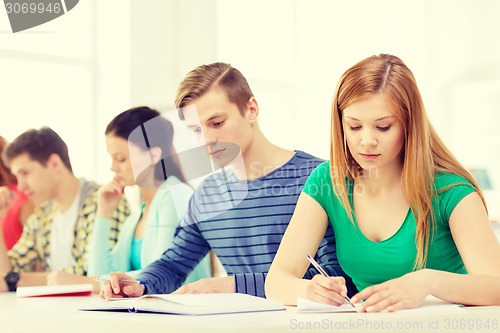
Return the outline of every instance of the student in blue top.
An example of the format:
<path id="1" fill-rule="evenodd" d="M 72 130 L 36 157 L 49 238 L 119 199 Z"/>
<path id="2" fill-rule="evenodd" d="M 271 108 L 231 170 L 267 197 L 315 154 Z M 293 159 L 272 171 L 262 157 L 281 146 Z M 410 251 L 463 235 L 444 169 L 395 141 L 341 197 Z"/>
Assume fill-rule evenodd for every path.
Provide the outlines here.
<path id="1" fill-rule="evenodd" d="M 175 231 L 193 193 L 192 188 L 185 183 L 185 179 L 178 161 L 175 156 L 175 151 L 172 143 L 174 130 L 170 121 L 160 115 L 158 111 L 145 107 L 138 107 L 126 111 L 115 117 L 108 125 L 105 132 L 107 149 L 112 159 L 111 169 L 115 174 L 114 179 L 100 189 L 98 207 L 93 235 L 90 243 L 89 258 L 89 275 L 107 274 L 115 271 L 125 271 L 133 275 L 158 258 L 172 243 Z M 111 249 L 109 242 L 103 237 L 110 226 L 110 216 L 125 186 L 129 186 L 139 184 L 141 197 L 141 206 L 139 211 L 131 215 L 124 223 L 120 237 L 116 245 Z M 210 257 L 205 257 L 194 269 L 184 282 L 192 282 L 211 276 Z"/>
<path id="2" fill-rule="evenodd" d="M 303 280 L 302 275 L 309 265 L 305 255 L 314 253 L 330 220 L 336 236 L 338 256 L 341 266 L 352 279 L 360 292 L 352 298 L 352 302 L 365 301 L 356 309 L 361 312 L 391 311 L 419 306 L 429 294 L 450 302 L 474 305 L 500 305 L 500 246 L 489 223 L 484 199 L 476 182 L 445 146 L 432 127 L 425 113 L 423 102 L 414 77 L 409 68 L 398 57 L 382 54 L 362 60 L 344 73 L 337 87 L 332 106 L 331 160 L 320 165 L 313 171 L 304 187 L 293 216 L 271 268 L 266 283 L 266 296 L 290 304 L 295 304 L 298 297 L 335 305 L 343 303 L 346 292 L 344 282 L 339 278 L 317 275 L 311 280 Z"/>
<path id="3" fill-rule="evenodd" d="M 186 183 L 172 144 L 173 134 L 173 127 L 170 121 L 160 115 L 157 111 L 144 106 L 130 109 L 116 116 L 108 125 L 105 132 L 107 150 L 112 159 L 111 169 L 115 174 L 113 180 L 98 190 L 98 206 L 92 234 L 90 239 L 88 271 L 88 276 L 100 276 L 116 271 L 123 271 L 132 276 L 136 275 L 146 266 L 160 257 L 171 244 L 181 216 L 184 214 L 193 191 Z M 124 223 L 116 245 L 112 246 L 106 237 L 111 226 L 111 216 L 122 195 L 125 186 L 139 185 L 141 201 L 140 209 L 128 216 Z M 186 282 L 193 282 L 203 278 L 211 277 L 210 257 L 206 255 L 187 277 Z"/>

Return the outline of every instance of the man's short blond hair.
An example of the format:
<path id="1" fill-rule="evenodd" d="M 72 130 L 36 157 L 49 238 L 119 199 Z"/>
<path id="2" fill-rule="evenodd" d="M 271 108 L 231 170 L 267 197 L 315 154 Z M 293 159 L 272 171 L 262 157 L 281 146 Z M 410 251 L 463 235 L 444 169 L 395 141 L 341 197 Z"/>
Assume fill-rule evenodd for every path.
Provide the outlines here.
<path id="1" fill-rule="evenodd" d="M 179 110 L 179 119 L 185 119 L 181 109 L 187 105 L 192 103 L 209 91 L 212 87 L 217 87 L 225 92 L 230 102 L 236 104 L 242 115 L 246 109 L 247 103 L 253 94 L 245 77 L 237 69 L 226 63 L 217 62 L 211 64 L 199 66 L 187 74 L 178 87 L 175 103 L 176 108 Z"/>

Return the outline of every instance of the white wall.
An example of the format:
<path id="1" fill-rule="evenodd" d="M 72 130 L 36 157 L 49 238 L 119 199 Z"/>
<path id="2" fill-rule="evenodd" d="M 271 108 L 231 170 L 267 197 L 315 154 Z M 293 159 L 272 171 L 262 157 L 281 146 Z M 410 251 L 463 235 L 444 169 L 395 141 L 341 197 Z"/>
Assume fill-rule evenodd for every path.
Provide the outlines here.
<path id="1" fill-rule="evenodd" d="M 500 101 L 500 2 L 493 0 L 357 0 L 351 1 L 329 0 L 147 0 L 83 0 L 69 13 L 49 23 L 22 33 L 12 34 L 5 13 L 0 11 L 0 90 L 1 133 L 11 139 L 27 128 L 45 124 L 54 127 L 68 143 L 76 174 L 104 181 L 109 177 L 107 158 L 103 144 L 104 127 L 114 115 L 132 106 L 148 104 L 165 112 L 171 110 L 177 84 L 188 71 L 200 64 L 218 61 L 230 62 L 248 78 L 261 107 L 261 126 L 272 141 L 291 149 L 302 149 L 324 158 L 328 158 L 330 105 L 334 88 L 341 73 L 360 59 L 379 52 L 393 53 L 401 57 L 414 72 L 424 97 L 429 114 L 435 126 L 456 154 L 468 165 L 480 164 L 494 171 L 493 180 L 500 181 L 500 137 L 495 127 Z"/>

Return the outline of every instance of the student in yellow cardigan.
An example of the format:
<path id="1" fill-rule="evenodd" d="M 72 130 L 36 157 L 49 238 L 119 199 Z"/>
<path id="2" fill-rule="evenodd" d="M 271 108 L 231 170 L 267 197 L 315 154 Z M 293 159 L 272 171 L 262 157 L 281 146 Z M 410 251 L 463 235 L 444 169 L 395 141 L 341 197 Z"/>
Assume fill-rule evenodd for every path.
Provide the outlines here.
<path id="1" fill-rule="evenodd" d="M 159 112 L 148 107 L 143 106 L 130 109 L 116 116 L 108 125 L 105 132 L 107 150 L 111 158 L 111 170 L 115 174 L 113 179 L 99 189 L 97 209 L 93 232 L 90 238 L 89 253 L 88 276 L 95 277 L 118 271 L 128 272 L 132 277 L 140 272 L 142 268 L 159 258 L 171 244 L 181 216 L 184 214 L 193 191 L 186 183 L 172 144 L 174 130 L 170 121 L 161 116 Z M 113 247 L 106 237 L 112 225 L 112 214 L 120 200 L 124 187 L 139 185 L 141 204 L 139 210 L 128 216 L 124 223 L 117 243 Z M 206 256 L 193 270 L 184 283 L 194 282 L 202 278 L 211 277 L 210 257 Z M 99 291 L 99 285 L 93 279 L 61 273 L 53 274 L 53 280 L 59 283 L 94 283 L 94 291 Z"/>
<path id="2" fill-rule="evenodd" d="M 88 261 L 88 236 L 92 231 L 97 205 L 97 193 L 99 185 L 89 180 L 77 178 L 73 173 L 67 146 L 61 137 L 50 128 L 30 129 L 19 136 L 7 147 L 4 157 L 12 172 L 17 177 L 18 186 L 30 199 L 40 204 L 27 220 L 20 239 L 7 253 L 2 237 L 0 237 L 0 291 L 15 291 L 17 286 L 46 285 L 52 273 L 59 271 L 83 276 L 87 275 Z M 106 237 L 112 245 L 116 242 L 122 224 L 129 212 L 126 200 L 121 198 L 113 211 L 111 227 Z"/>
<path id="3" fill-rule="evenodd" d="M 266 281 L 266 297 L 295 305 L 298 297 L 335 305 L 342 304 L 346 295 L 345 281 L 341 278 L 317 275 L 310 281 L 301 279 L 309 264 L 305 256 L 314 254 L 330 219 L 334 229 L 340 265 L 351 278 L 360 292 L 351 298 L 352 302 L 364 301 L 356 310 L 365 312 L 390 311 L 419 306 L 429 294 L 450 302 L 472 305 L 500 305 L 500 246 L 489 223 L 484 199 L 476 181 L 443 144 L 426 116 L 422 99 L 412 72 L 398 57 L 382 54 L 364 59 L 346 71 L 340 80 L 333 100 L 331 130 L 331 160 L 320 165 L 312 172 L 303 189 L 290 224 L 284 236 Z"/>

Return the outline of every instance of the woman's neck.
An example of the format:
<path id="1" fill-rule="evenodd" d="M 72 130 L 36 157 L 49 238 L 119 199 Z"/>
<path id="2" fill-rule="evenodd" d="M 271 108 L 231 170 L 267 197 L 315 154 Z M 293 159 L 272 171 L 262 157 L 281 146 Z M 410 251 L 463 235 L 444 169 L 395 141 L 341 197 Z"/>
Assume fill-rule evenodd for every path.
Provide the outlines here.
<path id="1" fill-rule="evenodd" d="M 141 187 L 140 189 L 141 197 L 141 201 L 146 205 L 144 206 L 149 207 L 156 193 L 157 189 L 155 188 L 149 188 Z"/>
<path id="2" fill-rule="evenodd" d="M 356 185 L 364 187 L 364 192 L 370 194 L 375 195 L 385 193 L 391 191 L 396 187 L 400 187 L 402 182 L 402 165 L 397 164 L 384 168 L 374 168 L 366 170 L 363 170 L 363 174 L 355 180 Z"/>

